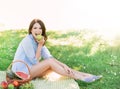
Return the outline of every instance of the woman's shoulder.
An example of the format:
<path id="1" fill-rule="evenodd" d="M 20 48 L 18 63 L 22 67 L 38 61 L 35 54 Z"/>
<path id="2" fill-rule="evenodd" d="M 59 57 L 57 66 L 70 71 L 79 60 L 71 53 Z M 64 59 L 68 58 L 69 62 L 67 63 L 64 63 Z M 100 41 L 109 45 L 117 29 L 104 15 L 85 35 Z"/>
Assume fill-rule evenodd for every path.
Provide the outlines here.
<path id="1" fill-rule="evenodd" d="M 22 39 L 21 43 L 26 43 L 30 41 L 31 39 L 30 40 L 30 35 L 27 35 Z"/>
<path id="2" fill-rule="evenodd" d="M 29 34 L 25 36 L 22 41 L 27 40 L 33 39 L 31 38 L 33 37 Z"/>

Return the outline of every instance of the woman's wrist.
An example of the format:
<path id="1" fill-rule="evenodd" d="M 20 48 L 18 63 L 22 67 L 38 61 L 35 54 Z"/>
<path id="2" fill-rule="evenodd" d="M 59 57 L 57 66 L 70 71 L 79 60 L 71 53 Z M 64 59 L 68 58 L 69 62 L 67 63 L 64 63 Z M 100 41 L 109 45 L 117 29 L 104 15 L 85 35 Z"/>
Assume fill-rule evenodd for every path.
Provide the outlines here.
<path id="1" fill-rule="evenodd" d="M 42 48 L 43 45 L 42 44 L 38 44 L 38 48 Z"/>

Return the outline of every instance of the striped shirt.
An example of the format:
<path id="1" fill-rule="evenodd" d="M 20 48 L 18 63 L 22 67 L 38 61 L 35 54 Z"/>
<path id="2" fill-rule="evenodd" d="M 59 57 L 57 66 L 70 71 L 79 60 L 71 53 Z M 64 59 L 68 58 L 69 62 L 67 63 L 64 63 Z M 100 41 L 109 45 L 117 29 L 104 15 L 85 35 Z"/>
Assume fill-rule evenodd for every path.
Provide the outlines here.
<path id="1" fill-rule="evenodd" d="M 13 61 L 20 60 L 25 62 L 29 67 L 30 68 L 34 65 L 38 63 L 38 61 L 35 56 L 38 45 L 38 44 L 34 39 L 32 35 L 33 34 L 30 34 L 26 36 L 20 43 L 17 49 L 15 54 L 14 59 Z M 22 64 L 24 63 L 16 62 L 18 63 L 14 63 L 12 67 L 12 71 L 14 72 L 18 71 L 22 71 L 28 73 L 28 69 L 27 69 L 26 65 Z M 41 58 L 46 59 L 52 58 L 52 56 L 46 46 L 43 46 L 41 49 L 41 53 L 40 51 L 41 55 Z"/>

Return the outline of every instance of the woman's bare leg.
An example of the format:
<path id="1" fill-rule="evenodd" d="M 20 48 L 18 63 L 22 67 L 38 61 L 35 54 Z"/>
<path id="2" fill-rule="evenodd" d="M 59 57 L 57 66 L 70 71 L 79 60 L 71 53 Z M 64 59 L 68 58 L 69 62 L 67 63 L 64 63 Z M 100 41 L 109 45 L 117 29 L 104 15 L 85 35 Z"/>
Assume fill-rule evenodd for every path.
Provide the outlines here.
<path id="1" fill-rule="evenodd" d="M 71 77 L 71 78 L 83 80 L 85 78 L 90 76 L 90 74 L 79 72 L 71 69 L 71 71 L 74 73 L 67 73 L 63 67 L 53 60 L 51 58 L 50 60 L 46 60 L 42 61 L 39 63 L 35 65 L 31 68 L 31 74 L 32 78 L 37 77 L 41 75 L 41 76 L 47 71 L 51 69 L 57 73 L 62 75 L 65 76 Z"/>
<path id="2" fill-rule="evenodd" d="M 91 76 L 93 76 L 93 74 L 86 73 L 77 71 L 72 69 L 65 64 L 53 58 L 53 60 L 62 66 L 65 66 L 70 69 L 70 72 L 71 70 L 74 74 L 74 75 L 78 76 L 79 79 L 82 79 L 87 78 Z"/>
<path id="3" fill-rule="evenodd" d="M 45 72 L 50 69 L 54 71 L 59 74 L 64 75 L 62 76 L 67 76 L 72 78 L 77 79 L 77 76 L 75 76 L 72 74 L 70 74 L 66 73 L 66 72 L 63 67 L 62 67 L 57 63 L 53 60 L 51 58 L 50 60 L 46 60 L 42 61 L 39 63 L 35 65 L 31 68 L 31 74 L 32 78 L 33 78 L 37 77 L 41 75 Z"/>

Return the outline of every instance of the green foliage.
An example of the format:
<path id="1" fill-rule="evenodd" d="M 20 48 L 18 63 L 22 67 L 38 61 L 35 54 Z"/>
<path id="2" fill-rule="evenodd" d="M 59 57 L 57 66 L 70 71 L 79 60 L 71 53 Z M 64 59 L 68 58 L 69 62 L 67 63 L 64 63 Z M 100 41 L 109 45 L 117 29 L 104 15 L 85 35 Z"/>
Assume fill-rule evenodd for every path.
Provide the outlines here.
<path id="1" fill-rule="evenodd" d="M 13 57 L 17 48 L 18 45 L 22 38 L 27 34 L 25 30 L 24 29 L 22 30 L 11 30 L 0 32 L 0 64 L 1 62 L 0 66 L 0 70 L 5 70 L 11 62 L 13 59 Z"/>
<path id="2" fill-rule="evenodd" d="M 118 42 L 114 44 L 116 45 L 109 45 L 109 42 L 101 37 L 102 36 L 97 35 L 93 32 L 88 30 L 81 30 L 77 31 L 47 31 L 48 39 L 46 44 L 52 55 L 60 61 L 67 64 L 67 65 L 76 70 L 83 71 L 81 72 L 86 72 L 98 75 L 103 75 L 103 78 L 99 81 L 95 82 L 91 84 L 87 84 L 81 81 L 77 81 L 81 89 L 120 89 L 119 85 L 120 81 L 120 57 L 119 52 L 120 54 L 120 43 Z M 24 37 L 27 35 L 27 31 L 24 29 L 22 30 L 12 30 L 0 32 L 0 70 L 6 70 L 6 69 L 13 59 L 14 55 L 19 43 L 22 39 Z M 113 43 L 116 42 L 115 38 L 113 42 Z"/>

